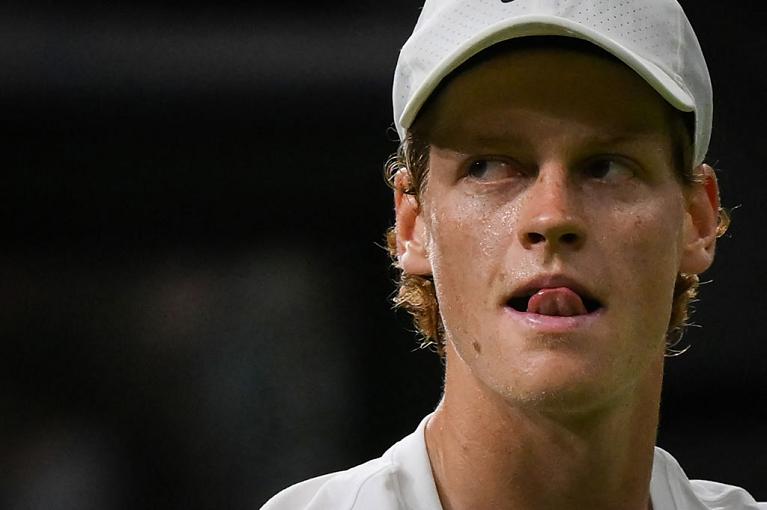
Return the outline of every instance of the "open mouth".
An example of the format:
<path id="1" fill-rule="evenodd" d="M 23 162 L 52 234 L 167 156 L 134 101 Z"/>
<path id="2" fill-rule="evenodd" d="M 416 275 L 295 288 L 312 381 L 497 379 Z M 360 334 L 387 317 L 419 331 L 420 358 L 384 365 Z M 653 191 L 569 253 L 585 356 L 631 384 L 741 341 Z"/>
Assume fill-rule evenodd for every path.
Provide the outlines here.
<path id="1" fill-rule="evenodd" d="M 530 289 L 510 298 L 505 305 L 517 311 L 551 316 L 561 316 L 565 317 L 590 314 L 602 308 L 602 302 L 582 292 L 576 291 L 569 287 L 549 287 L 537 289 Z"/>

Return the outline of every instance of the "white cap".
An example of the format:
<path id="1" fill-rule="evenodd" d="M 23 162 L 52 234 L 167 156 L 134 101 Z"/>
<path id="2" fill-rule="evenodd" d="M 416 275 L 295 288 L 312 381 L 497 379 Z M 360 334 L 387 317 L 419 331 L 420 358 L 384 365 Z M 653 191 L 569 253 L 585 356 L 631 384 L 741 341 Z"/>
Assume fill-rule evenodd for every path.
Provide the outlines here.
<path id="1" fill-rule="evenodd" d="M 697 37 L 677 0 L 426 0 L 414 30 L 401 50 L 395 73 L 393 89 L 394 122 L 401 140 L 428 97 L 448 74 L 478 52 L 501 41 L 528 36 L 564 36 L 587 40 L 615 56 L 635 71 L 675 108 L 695 115 L 694 151 L 694 165 L 702 163 L 707 151 L 711 133 L 712 117 L 712 89 L 707 67 Z"/>

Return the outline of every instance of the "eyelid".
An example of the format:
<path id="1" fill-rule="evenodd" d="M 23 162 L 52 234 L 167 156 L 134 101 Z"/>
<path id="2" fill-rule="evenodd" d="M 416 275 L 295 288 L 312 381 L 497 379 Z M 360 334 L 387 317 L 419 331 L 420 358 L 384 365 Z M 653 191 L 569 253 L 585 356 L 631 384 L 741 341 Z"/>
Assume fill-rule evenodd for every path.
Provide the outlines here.
<path id="1" fill-rule="evenodd" d="M 619 162 L 628 166 L 637 168 L 641 165 L 632 157 L 617 153 L 603 153 L 588 159 L 589 161 L 594 162 L 602 161 L 606 160 Z"/>
<path id="2" fill-rule="evenodd" d="M 481 161 L 506 162 L 512 161 L 511 158 L 506 157 L 502 156 L 489 154 L 488 155 L 480 154 L 478 155 L 473 155 L 468 157 L 466 161 L 466 165 L 469 166 L 474 163 Z"/>
<path id="3" fill-rule="evenodd" d="M 588 158 L 582 166 L 587 167 L 596 163 L 608 161 L 617 163 L 627 167 L 636 172 L 641 170 L 641 165 L 633 158 L 625 155 L 612 153 L 604 153 L 606 154 L 601 154 Z"/>
<path id="4" fill-rule="evenodd" d="M 474 164 L 479 162 L 498 163 L 502 163 L 507 165 L 516 171 L 521 174 L 526 173 L 526 167 L 511 157 L 494 154 L 484 155 L 479 155 L 474 155 L 466 159 L 463 165 L 464 171 L 464 175 L 468 176 L 471 169 Z"/>
<path id="5" fill-rule="evenodd" d="M 584 177 L 590 180 L 592 179 L 607 184 L 613 184 L 643 177 L 643 169 L 641 165 L 632 158 L 617 154 L 601 154 L 594 157 L 588 158 L 580 167 L 579 173 Z M 610 165 L 605 169 L 604 164 Z"/>

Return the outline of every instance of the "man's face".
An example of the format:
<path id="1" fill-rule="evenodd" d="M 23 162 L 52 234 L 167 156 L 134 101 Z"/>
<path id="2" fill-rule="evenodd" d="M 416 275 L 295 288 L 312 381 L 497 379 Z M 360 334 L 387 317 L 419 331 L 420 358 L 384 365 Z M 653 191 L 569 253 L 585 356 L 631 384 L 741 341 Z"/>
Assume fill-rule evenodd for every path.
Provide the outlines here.
<path id="1" fill-rule="evenodd" d="M 690 212 L 690 196 L 676 175 L 670 107 L 637 75 L 619 62 L 583 52 L 552 48 L 516 50 L 499 54 L 456 75 L 422 114 L 417 127 L 431 143 L 429 173 L 414 231 L 422 239 L 427 266 L 433 275 L 448 344 L 448 363 L 463 363 L 478 381 L 506 399 L 524 403 L 548 401 L 577 410 L 602 405 L 635 390 L 647 368 L 662 357 L 675 280 L 680 271 L 700 272 L 705 268 L 687 259 L 697 220 Z"/>

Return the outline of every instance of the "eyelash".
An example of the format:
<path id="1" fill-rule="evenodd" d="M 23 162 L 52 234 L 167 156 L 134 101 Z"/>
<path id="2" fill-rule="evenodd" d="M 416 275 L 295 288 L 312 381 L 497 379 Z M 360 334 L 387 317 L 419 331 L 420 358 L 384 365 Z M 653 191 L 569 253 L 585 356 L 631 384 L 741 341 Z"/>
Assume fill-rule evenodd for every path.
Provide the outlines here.
<path id="1" fill-rule="evenodd" d="M 601 181 L 606 181 L 608 176 L 603 174 L 598 176 L 593 173 L 593 170 L 601 171 L 606 163 L 611 166 L 604 172 L 606 173 L 613 169 L 612 166 L 617 165 L 619 169 L 624 171 L 624 173 L 616 177 L 621 181 L 627 180 L 636 177 L 638 171 L 635 165 L 628 161 L 624 158 L 619 156 L 610 156 L 608 155 L 589 161 L 584 168 L 587 175 Z"/>
<path id="2" fill-rule="evenodd" d="M 504 159 L 488 157 L 489 158 L 479 158 L 469 161 L 466 171 L 466 176 L 473 180 L 480 182 L 498 182 L 509 178 L 529 175 L 518 163 Z M 623 174 L 614 177 L 621 182 L 636 177 L 638 172 L 636 165 L 622 156 L 604 155 L 589 160 L 581 166 L 580 172 L 585 176 L 605 183 L 609 177 L 609 172 L 617 165 L 616 170 L 624 170 Z M 485 178 L 486 174 L 493 169 L 485 167 L 494 164 L 507 165 L 508 167 L 500 178 Z M 594 171 L 603 172 L 598 176 Z M 605 164 L 609 166 L 605 171 Z M 481 165 L 485 168 L 476 168 Z"/>
<path id="3" fill-rule="evenodd" d="M 491 181 L 502 180 L 509 177 L 513 174 L 521 175 L 524 173 L 522 170 L 514 167 L 519 167 L 519 165 L 513 162 L 499 158 L 478 158 L 469 162 L 467 167 L 466 174 L 471 178 L 480 181 L 486 180 L 480 175 L 476 175 L 479 171 L 483 173 L 483 169 L 477 169 L 477 165 L 483 165 L 485 166 L 494 164 L 505 165 L 509 167 L 508 170 L 503 172 L 510 174 L 499 179 L 490 179 Z M 489 170 L 485 167 L 484 172 L 488 172 Z"/>

